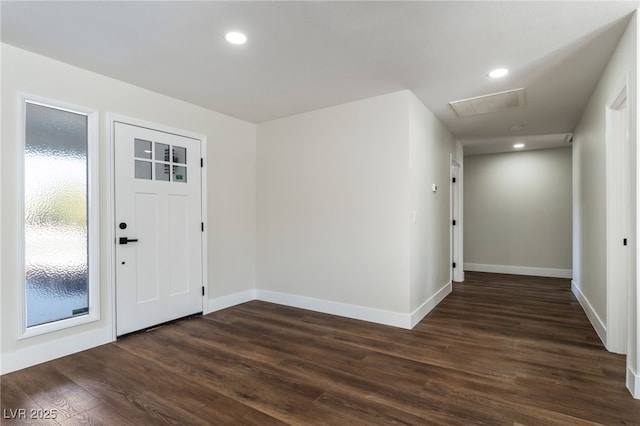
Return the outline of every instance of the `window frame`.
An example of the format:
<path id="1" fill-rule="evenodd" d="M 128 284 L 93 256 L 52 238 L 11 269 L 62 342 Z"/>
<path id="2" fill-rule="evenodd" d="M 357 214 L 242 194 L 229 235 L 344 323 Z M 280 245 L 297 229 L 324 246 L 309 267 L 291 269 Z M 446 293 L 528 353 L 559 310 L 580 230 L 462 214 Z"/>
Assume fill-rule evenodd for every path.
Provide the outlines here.
<path id="1" fill-rule="evenodd" d="M 18 129 L 19 133 L 18 150 L 18 170 L 19 188 L 17 205 L 19 222 L 17 232 L 19 272 L 18 293 L 18 340 L 24 339 L 78 326 L 100 320 L 100 267 L 99 184 L 99 133 L 98 110 L 38 96 L 22 93 L 18 94 Z M 88 273 L 88 313 L 80 316 L 58 320 L 53 322 L 27 327 L 27 312 L 25 260 L 25 170 L 26 134 L 26 107 L 28 103 L 87 116 L 87 231 L 88 241 L 87 249 Z"/>

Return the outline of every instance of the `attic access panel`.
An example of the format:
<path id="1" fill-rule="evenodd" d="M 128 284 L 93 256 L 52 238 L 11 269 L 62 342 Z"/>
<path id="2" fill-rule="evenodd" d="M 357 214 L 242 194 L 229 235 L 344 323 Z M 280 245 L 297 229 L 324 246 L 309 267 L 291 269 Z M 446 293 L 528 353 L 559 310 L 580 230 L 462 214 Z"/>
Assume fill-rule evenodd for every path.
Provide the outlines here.
<path id="1" fill-rule="evenodd" d="M 511 90 L 450 102 L 449 104 L 459 117 L 464 117 L 485 114 L 504 110 L 525 105 L 524 88 L 519 88 Z"/>

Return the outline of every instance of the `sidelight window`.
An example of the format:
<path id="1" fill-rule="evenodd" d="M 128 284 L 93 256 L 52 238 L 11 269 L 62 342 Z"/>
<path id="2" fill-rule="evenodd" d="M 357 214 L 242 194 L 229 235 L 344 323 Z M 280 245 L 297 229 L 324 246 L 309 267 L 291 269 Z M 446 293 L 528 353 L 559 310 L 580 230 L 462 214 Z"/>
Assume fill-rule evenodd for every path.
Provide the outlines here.
<path id="1" fill-rule="evenodd" d="M 23 338 L 99 319 L 98 290 L 97 161 L 96 112 L 82 108 L 65 106 L 58 103 L 23 97 L 23 220 L 22 236 L 23 250 Z"/>

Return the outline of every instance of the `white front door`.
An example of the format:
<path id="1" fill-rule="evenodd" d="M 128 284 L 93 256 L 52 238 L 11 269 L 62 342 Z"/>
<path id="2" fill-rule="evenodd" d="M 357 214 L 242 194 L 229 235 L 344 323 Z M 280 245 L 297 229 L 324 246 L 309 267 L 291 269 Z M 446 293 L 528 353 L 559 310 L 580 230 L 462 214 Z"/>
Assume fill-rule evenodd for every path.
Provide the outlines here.
<path id="1" fill-rule="evenodd" d="M 203 304 L 202 289 L 201 144 L 199 140 L 122 123 L 114 122 L 115 155 L 116 319 L 118 336 L 182 317 L 201 312 Z"/>

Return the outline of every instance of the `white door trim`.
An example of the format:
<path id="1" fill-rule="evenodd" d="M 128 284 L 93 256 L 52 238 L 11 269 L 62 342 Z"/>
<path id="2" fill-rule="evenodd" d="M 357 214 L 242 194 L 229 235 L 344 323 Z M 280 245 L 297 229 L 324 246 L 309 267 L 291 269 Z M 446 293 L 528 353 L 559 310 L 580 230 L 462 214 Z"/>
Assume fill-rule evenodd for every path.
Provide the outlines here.
<path id="1" fill-rule="evenodd" d="M 464 282 L 463 236 L 463 199 L 462 164 L 451 155 L 450 170 L 450 225 L 450 240 L 453 246 L 451 252 L 450 267 L 455 258 L 456 266 L 455 270 L 452 267 L 451 281 Z M 456 191 L 454 191 L 452 181 L 454 176 L 456 177 Z M 456 222 L 456 232 L 454 233 L 452 222 L 455 218 Z M 454 169 L 457 169 L 457 173 L 454 175 Z"/>
<path id="2" fill-rule="evenodd" d="M 625 153 L 620 143 L 618 109 L 626 100 L 627 104 L 624 118 L 628 139 L 627 144 L 631 144 L 629 132 L 630 124 L 629 92 L 629 75 L 617 86 L 605 108 L 606 123 L 605 128 L 606 218 L 606 296 L 607 303 L 606 318 L 606 340 L 605 345 L 609 351 L 624 354 L 627 350 L 627 337 L 629 312 L 628 299 L 628 294 L 630 279 L 631 246 L 635 244 L 630 235 L 630 228 L 631 187 L 629 186 L 626 194 L 620 182 L 625 179 L 623 166 L 625 161 L 630 161 L 629 153 Z M 627 238 L 628 246 L 623 246 L 622 238 Z M 627 210 L 623 208 L 625 197 L 628 202 Z M 627 262 L 623 260 L 626 256 Z"/>
<path id="3" fill-rule="evenodd" d="M 107 160 L 107 177 L 109 184 L 109 208 L 107 214 L 107 223 L 102 225 L 109 228 L 106 233 L 109 237 L 110 249 L 107 254 L 109 267 L 107 271 L 109 286 L 107 293 L 108 307 L 111 317 L 109 324 L 111 337 L 114 342 L 117 338 L 116 323 L 116 295 L 115 268 L 116 232 L 114 224 L 115 210 L 115 136 L 114 126 L 116 122 L 137 126 L 199 140 L 201 147 L 201 156 L 204 165 L 201 169 L 201 215 L 204 226 L 204 230 L 201 241 L 202 247 L 202 284 L 205 290 L 202 299 L 202 307 L 203 313 L 208 312 L 208 256 L 207 185 L 207 136 L 202 134 L 130 117 L 114 113 L 106 112 L 106 129 L 109 146 L 109 154 Z"/>

